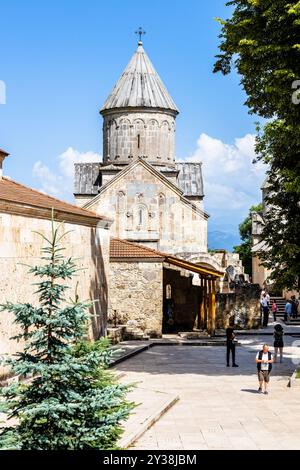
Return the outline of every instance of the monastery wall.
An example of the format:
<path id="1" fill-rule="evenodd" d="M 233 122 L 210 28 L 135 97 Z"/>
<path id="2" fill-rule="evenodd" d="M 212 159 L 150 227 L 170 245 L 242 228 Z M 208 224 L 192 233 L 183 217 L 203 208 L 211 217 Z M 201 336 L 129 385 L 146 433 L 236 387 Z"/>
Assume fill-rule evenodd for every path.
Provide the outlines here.
<path id="1" fill-rule="evenodd" d="M 41 249 L 45 244 L 44 240 L 34 231 L 38 231 L 47 237 L 51 237 L 51 221 L 6 213 L 0 213 L 0 305 L 7 302 L 18 303 L 32 303 L 38 306 L 38 296 L 34 293 L 37 287 L 32 284 L 40 280 L 27 273 L 29 269 L 26 265 L 32 266 L 41 264 Z M 67 223 L 63 225 L 63 232 L 69 232 L 63 240 L 64 256 L 77 258 L 77 266 L 82 270 L 70 281 L 66 281 L 70 288 L 67 292 L 67 299 L 74 299 L 76 287 L 80 300 L 95 300 L 91 309 L 92 314 L 89 334 L 91 338 L 98 338 L 101 332 L 105 331 L 107 311 L 107 272 L 109 260 L 109 230 Z M 0 357 L 7 353 L 11 354 L 21 349 L 22 345 L 10 340 L 11 337 L 18 333 L 18 328 L 14 323 L 14 316 L 4 311 L 0 313 Z M 0 371 L 0 378 L 5 372 L 3 367 Z"/>

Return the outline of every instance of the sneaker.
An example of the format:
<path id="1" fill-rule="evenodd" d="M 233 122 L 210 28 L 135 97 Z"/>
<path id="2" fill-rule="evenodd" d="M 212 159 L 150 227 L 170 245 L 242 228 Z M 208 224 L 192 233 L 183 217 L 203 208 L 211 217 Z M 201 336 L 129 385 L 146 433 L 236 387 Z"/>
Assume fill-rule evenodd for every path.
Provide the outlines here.
<path id="1" fill-rule="evenodd" d="M 240 367 L 236 364 L 233 364 L 232 367 Z"/>
<path id="2" fill-rule="evenodd" d="M 267 395 L 268 395 L 268 391 L 265 391 L 264 394 Z"/>
<path id="3" fill-rule="evenodd" d="M 258 389 L 258 393 L 262 393 L 262 388 L 259 387 Z"/>

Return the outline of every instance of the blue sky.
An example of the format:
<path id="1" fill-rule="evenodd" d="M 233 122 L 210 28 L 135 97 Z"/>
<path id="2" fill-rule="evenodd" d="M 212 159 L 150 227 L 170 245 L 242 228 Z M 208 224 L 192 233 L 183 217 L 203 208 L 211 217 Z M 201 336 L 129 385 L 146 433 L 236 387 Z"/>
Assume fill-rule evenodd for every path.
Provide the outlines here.
<path id="1" fill-rule="evenodd" d="M 71 169 L 66 167 L 74 160 L 91 156 L 95 159 L 102 154 L 102 121 L 98 111 L 136 48 L 137 38 L 133 33 L 140 25 L 145 29 L 144 46 L 154 65 L 181 111 L 177 124 L 177 157 L 203 160 L 203 169 L 206 186 L 205 208 L 211 215 L 209 231 L 224 233 L 224 238 L 237 238 L 237 225 L 246 214 L 249 206 L 260 200 L 259 188 L 263 178 L 262 169 L 251 169 L 255 117 L 249 115 L 243 103 L 245 98 L 236 73 L 226 77 L 212 73 L 214 57 L 218 52 L 219 26 L 213 17 L 228 17 L 231 13 L 224 0 L 211 0 L 207 2 L 196 0 L 116 0 L 112 2 L 101 0 L 43 0 L 2 0 L 0 7 L 1 18 L 0 79 L 6 83 L 6 105 L 0 105 L 0 146 L 13 155 L 6 161 L 4 173 L 25 184 L 54 193 L 59 197 L 71 199 Z"/>

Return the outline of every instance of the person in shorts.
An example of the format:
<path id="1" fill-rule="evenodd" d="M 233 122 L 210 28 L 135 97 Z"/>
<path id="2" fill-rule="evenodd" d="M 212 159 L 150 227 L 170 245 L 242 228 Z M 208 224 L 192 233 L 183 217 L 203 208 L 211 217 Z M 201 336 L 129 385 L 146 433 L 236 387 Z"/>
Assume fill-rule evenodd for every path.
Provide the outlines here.
<path id="1" fill-rule="evenodd" d="M 272 369 L 273 357 L 269 350 L 269 346 L 265 343 L 262 350 L 257 353 L 256 357 L 256 361 L 258 373 L 258 377 L 259 385 L 258 393 L 263 393 L 263 384 L 264 386 L 264 392 L 267 396 L 268 392 L 268 385 L 270 378 L 270 374 Z"/>
<path id="2" fill-rule="evenodd" d="M 284 343 L 283 338 L 284 332 L 283 328 L 280 324 L 276 324 L 274 328 L 274 351 L 275 349 L 274 363 L 278 362 L 277 361 L 278 352 L 279 350 L 280 358 L 280 363 L 282 363 L 283 359 L 283 353 Z"/>

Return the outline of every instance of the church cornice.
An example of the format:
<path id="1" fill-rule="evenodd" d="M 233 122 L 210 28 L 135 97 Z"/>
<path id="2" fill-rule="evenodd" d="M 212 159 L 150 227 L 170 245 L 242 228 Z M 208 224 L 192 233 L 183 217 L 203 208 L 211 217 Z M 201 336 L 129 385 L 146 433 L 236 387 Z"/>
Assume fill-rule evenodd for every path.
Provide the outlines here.
<path id="1" fill-rule="evenodd" d="M 100 109 L 99 112 L 103 117 L 111 115 L 120 114 L 130 114 L 137 113 L 155 114 L 157 113 L 171 115 L 169 116 L 176 117 L 179 113 L 179 111 L 175 111 L 175 110 L 165 108 L 143 107 L 124 107 L 120 108 L 116 107 L 114 108 L 108 109 L 106 110 Z"/>

